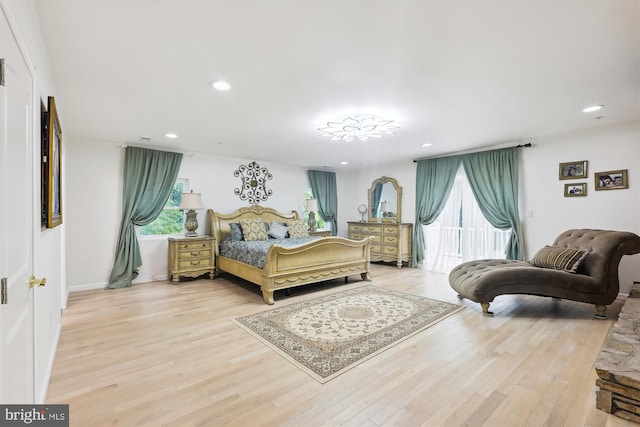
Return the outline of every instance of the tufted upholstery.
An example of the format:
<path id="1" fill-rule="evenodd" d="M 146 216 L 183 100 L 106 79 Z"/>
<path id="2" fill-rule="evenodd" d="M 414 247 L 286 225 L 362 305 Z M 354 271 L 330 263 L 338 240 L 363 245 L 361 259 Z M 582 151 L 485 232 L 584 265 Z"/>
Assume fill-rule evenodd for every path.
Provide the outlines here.
<path id="1" fill-rule="evenodd" d="M 453 269 L 449 276 L 449 282 L 452 288 L 457 291 L 460 297 L 481 303 L 484 314 L 491 314 L 488 310 L 489 304 L 497 295 L 512 294 L 526 294 L 560 298 L 595 304 L 599 317 L 603 316 L 607 305 L 615 300 L 619 291 L 618 267 L 622 256 L 640 253 L 640 236 L 629 232 L 587 229 L 575 229 L 564 232 L 555 239 L 553 246 L 591 250 L 576 274 L 563 271 L 536 267 L 528 262 L 522 261 L 490 259 L 466 262 Z"/>

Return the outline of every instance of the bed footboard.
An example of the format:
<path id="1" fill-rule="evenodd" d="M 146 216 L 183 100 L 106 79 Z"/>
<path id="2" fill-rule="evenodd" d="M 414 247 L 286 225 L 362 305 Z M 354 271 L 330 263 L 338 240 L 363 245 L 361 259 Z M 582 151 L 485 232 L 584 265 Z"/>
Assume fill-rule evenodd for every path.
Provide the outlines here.
<path id="1" fill-rule="evenodd" d="M 363 280 L 370 281 L 369 275 L 370 261 L 370 238 L 358 241 L 346 239 L 341 237 L 326 237 L 297 247 L 287 248 L 276 245 L 272 246 L 267 254 L 261 285 L 261 289 L 265 303 L 274 304 L 273 294 L 275 290 L 288 288 L 343 277 L 355 274 L 360 274 Z"/>

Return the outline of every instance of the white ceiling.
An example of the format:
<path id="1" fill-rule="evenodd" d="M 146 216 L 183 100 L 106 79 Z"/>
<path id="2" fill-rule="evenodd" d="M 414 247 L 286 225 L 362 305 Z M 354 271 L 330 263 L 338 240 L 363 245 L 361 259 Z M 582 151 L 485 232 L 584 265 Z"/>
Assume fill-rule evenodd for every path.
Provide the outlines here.
<path id="1" fill-rule="evenodd" d="M 36 0 L 56 87 L 56 101 L 64 134 L 142 146 L 140 138 L 152 138 L 147 147 L 285 163 L 305 167 L 361 167 L 495 145 L 529 142 L 543 136 L 640 119 L 640 0 L 449 0 L 231 0 Z M 394 135 L 362 142 L 336 142 L 320 136 L 317 128 L 355 113 L 375 113 L 401 127 Z M 227 93 L 214 90 L 209 83 L 222 78 L 233 86 Z M 599 113 L 584 114 L 581 109 L 592 104 L 606 105 Z M 166 131 L 179 134 L 177 141 L 164 138 Z"/>

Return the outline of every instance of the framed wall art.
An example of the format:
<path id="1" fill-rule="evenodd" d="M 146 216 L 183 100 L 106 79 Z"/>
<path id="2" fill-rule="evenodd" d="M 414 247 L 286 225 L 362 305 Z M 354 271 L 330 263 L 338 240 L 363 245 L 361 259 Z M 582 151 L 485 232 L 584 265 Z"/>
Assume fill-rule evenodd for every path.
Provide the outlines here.
<path id="1" fill-rule="evenodd" d="M 48 228 L 53 228 L 63 223 L 62 222 L 62 133 L 54 97 L 48 97 L 48 107 L 46 112 L 43 117 L 42 171 L 42 178 L 44 182 L 42 186 L 43 192 L 42 196 L 43 202 L 43 223 Z"/>
<path id="2" fill-rule="evenodd" d="M 595 190 L 601 190 L 628 189 L 628 170 L 624 170 L 616 170 L 612 171 L 600 172 L 594 174 L 595 182 Z"/>
<path id="3" fill-rule="evenodd" d="M 582 197 L 587 195 L 587 190 L 586 183 L 574 183 L 570 184 L 564 184 L 564 197 Z"/>
<path id="4" fill-rule="evenodd" d="M 572 179 L 587 178 L 587 169 L 588 163 L 585 159 L 585 161 L 580 161 L 561 163 L 559 165 L 559 179 L 562 180 Z"/>

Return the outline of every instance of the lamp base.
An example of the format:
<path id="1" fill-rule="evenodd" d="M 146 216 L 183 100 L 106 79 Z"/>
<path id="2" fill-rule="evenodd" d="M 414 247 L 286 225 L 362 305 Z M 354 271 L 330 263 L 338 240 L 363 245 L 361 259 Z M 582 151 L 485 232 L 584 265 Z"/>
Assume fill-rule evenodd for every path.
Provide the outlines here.
<path id="1" fill-rule="evenodd" d="M 186 213 L 185 228 L 187 232 L 184 237 L 199 237 L 196 231 L 198 227 L 197 216 L 195 210 L 190 210 Z"/>
<path id="2" fill-rule="evenodd" d="M 315 229 L 316 223 L 315 215 L 313 212 L 309 212 L 308 223 L 309 229 L 312 233 L 316 231 L 316 227 Z"/>

